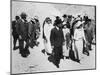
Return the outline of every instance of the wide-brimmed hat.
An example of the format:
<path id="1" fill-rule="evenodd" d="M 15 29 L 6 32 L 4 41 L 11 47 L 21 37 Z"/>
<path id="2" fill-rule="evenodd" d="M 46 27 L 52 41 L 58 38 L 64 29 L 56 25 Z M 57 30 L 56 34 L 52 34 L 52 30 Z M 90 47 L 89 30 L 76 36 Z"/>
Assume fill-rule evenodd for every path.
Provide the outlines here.
<path id="1" fill-rule="evenodd" d="M 78 17 L 74 20 L 79 21 L 81 20 L 81 17 Z"/>
<path id="2" fill-rule="evenodd" d="M 66 18 L 68 16 L 65 14 L 61 17 Z"/>
<path id="3" fill-rule="evenodd" d="M 78 21 L 76 25 L 76 27 L 78 27 L 82 25 L 85 21 Z"/>

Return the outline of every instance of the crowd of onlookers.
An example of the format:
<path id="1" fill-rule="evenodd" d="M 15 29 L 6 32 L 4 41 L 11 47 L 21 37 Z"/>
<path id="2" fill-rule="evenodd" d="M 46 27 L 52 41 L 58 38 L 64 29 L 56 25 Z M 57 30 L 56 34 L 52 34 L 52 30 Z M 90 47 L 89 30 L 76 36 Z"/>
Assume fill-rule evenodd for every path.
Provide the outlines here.
<path id="1" fill-rule="evenodd" d="M 33 18 L 28 22 L 27 19 L 27 14 L 23 12 L 23 14 L 22 12 L 20 16 L 16 16 L 14 21 L 12 21 L 12 28 L 13 42 L 14 45 L 13 50 L 15 50 L 19 49 L 19 53 L 20 53 L 22 57 L 26 57 L 30 54 L 29 47 L 33 48 L 34 46 L 38 46 L 39 42 L 37 42 L 38 37 L 39 39 L 40 31 L 40 24 L 37 16 L 36 16 Z M 19 45 L 20 46 L 16 46 L 16 43 L 18 39 Z"/>
<path id="2" fill-rule="evenodd" d="M 90 19 L 87 15 L 81 16 L 82 15 L 77 15 L 77 17 L 72 16 L 74 15 L 69 15 L 65 14 L 61 17 L 63 17 L 63 21 L 59 16 L 56 16 L 55 19 L 54 24 L 50 17 L 46 17 L 42 25 L 40 25 L 39 18 L 36 16 L 29 21 L 27 21 L 27 16 L 29 16 L 25 13 L 21 13 L 21 15 L 20 16 L 16 16 L 14 21 L 12 21 L 12 27 L 13 43 L 14 45 L 13 50 L 19 49 L 19 53 L 20 53 L 22 57 L 26 57 L 30 54 L 29 47 L 33 48 L 34 46 L 38 46 L 39 44 L 39 42 L 37 40 L 41 34 L 40 32 L 42 26 L 42 33 L 43 37 L 44 49 L 43 48 L 42 53 L 49 55 L 48 60 L 57 66 L 58 69 L 59 67 L 60 59 L 71 59 L 76 62 L 81 63 L 81 59 L 84 58 L 84 54 L 88 56 L 89 56 L 89 51 L 92 50 L 92 44 L 96 43 L 95 42 L 96 27 L 95 26 L 95 20 Z M 17 48 L 16 43 L 18 39 L 19 43 L 19 45 Z"/>

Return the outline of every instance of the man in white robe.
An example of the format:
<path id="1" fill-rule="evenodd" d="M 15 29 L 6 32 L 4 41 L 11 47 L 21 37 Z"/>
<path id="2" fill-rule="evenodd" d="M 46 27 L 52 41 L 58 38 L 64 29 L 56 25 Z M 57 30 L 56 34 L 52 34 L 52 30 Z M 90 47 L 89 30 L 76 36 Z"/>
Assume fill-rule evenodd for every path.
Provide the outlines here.
<path id="1" fill-rule="evenodd" d="M 49 20 L 46 22 L 45 21 L 44 28 L 44 34 L 46 39 L 44 39 L 44 45 L 46 53 L 47 53 L 51 54 L 52 52 L 52 50 L 50 42 L 50 38 L 51 30 L 53 27 L 52 22 L 51 24 L 51 19 Z"/>

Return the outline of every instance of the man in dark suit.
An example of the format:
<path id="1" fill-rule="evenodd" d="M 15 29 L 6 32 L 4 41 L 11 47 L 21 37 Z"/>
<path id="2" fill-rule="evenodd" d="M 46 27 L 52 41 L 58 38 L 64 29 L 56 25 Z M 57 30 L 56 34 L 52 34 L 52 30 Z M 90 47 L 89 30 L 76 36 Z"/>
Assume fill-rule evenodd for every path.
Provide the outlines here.
<path id="1" fill-rule="evenodd" d="M 16 29 L 19 36 L 19 47 L 20 53 L 22 57 L 27 57 L 30 53 L 28 47 L 29 49 L 29 42 L 28 29 L 28 23 L 26 19 L 27 16 L 26 13 L 21 13 L 20 17 L 21 15 L 21 19 L 19 19 L 16 26 L 17 26 Z M 24 49 L 24 44 L 25 44 L 25 48 Z M 26 43 L 26 44 L 24 43 L 25 41 Z"/>
<path id="2" fill-rule="evenodd" d="M 14 21 L 12 21 L 12 30 L 13 42 L 14 45 L 13 50 L 15 50 L 19 47 L 16 46 L 17 39 L 18 41 L 19 36 L 16 30 L 16 25 L 17 21 L 21 18 L 18 16 L 16 16 Z"/>
<path id="3" fill-rule="evenodd" d="M 59 67 L 60 60 L 62 57 L 62 46 L 64 41 L 64 37 L 62 29 L 62 23 L 61 19 L 56 19 L 54 25 L 55 23 L 55 27 L 51 30 L 50 40 L 53 51 L 54 61 L 53 63 L 57 66 L 58 69 Z"/>

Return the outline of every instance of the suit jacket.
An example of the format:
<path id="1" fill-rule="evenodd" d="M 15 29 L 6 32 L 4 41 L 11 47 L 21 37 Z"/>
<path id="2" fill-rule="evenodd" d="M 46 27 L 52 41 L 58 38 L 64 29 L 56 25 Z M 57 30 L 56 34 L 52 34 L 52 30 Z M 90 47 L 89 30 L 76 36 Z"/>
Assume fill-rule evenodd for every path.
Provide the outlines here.
<path id="1" fill-rule="evenodd" d="M 64 41 L 64 37 L 62 29 L 59 29 L 59 31 L 56 27 L 52 29 L 51 32 L 50 38 L 51 46 L 53 46 L 57 47 L 62 46 Z"/>
<path id="2" fill-rule="evenodd" d="M 28 37 L 28 22 L 25 22 L 20 19 L 19 19 L 16 26 L 16 30 L 19 35 L 21 35 L 22 38 L 25 39 Z"/>
<path id="3" fill-rule="evenodd" d="M 16 31 L 16 21 L 14 21 L 16 20 L 12 21 L 12 30 L 15 31 Z"/>

